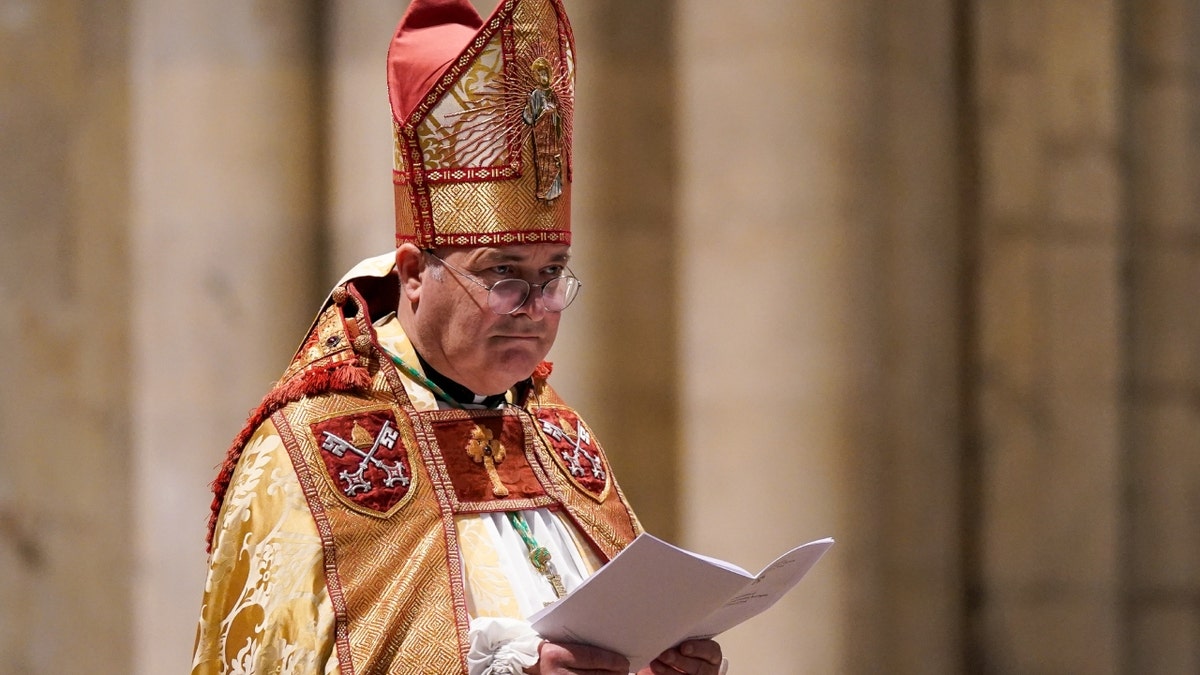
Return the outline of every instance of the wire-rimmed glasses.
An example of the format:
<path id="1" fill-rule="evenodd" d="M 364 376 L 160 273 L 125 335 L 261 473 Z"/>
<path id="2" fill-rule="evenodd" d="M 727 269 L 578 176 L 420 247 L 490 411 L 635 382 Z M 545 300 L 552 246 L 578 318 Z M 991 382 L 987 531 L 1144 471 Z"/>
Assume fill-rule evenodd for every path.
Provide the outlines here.
<path id="1" fill-rule="evenodd" d="M 531 284 L 523 279 L 514 277 L 499 280 L 489 286 L 473 275 L 449 263 L 431 251 L 425 251 L 456 274 L 482 288 L 488 292 L 488 306 L 495 314 L 506 315 L 515 313 L 528 301 L 533 288 L 539 288 L 544 309 L 550 312 L 561 312 L 573 302 L 582 286 L 581 282 L 568 268 L 565 274 L 541 283 Z"/>

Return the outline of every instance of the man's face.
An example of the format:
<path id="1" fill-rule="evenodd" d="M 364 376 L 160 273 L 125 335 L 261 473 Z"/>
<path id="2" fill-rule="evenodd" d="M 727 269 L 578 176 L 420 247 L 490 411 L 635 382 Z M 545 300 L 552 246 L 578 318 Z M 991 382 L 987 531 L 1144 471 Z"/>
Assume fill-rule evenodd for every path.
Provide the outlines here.
<path id="1" fill-rule="evenodd" d="M 479 394 L 488 395 L 502 392 L 529 376 L 548 353 L 556 337 L 561 313 L 545 311 L 539 289 L 532 289 L 524 305 L 511 314 L 499 316 L 488 307 L 488 291 L 453 271 L 428 254 L 422 254 L 425 263 L 413 314 L 413 340 L 421 354 L 436 370 Z M 569 247 L 561 244 L 530 244 L 495 248 L 488 247 L 468 248 L 446 247 L 435 252 L 440 258 L 489 287 L 503 278 L 520 278 L 534 285 L 563 275 L 569 257 Z"/>

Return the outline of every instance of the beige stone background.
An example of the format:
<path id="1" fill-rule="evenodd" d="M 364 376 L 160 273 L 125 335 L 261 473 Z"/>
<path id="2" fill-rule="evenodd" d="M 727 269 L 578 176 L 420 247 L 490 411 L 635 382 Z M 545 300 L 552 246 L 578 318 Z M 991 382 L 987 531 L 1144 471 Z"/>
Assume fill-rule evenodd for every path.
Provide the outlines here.
<path id="1" fill-rule="evenodd" d="M 841 543 L 778 607 L 722 638 L 737 673 L 1200 673 L 1200 3 L 1195 0 L 568 0 L 580 45 L 575 250 L 585 290 L 554 353 L 559 385 L 593 421 L 648 529 L 685 545 L 756 569 L 793 544 L 831 534 Z M 207 482 L 244 417 L 282 370 L 325 290 L 352 261 L 391 246 L 390 155 L 383 57 L 403 0 L 0 0 L 0 578 L 0 674 L 186 672 L 203 581 Z"/>

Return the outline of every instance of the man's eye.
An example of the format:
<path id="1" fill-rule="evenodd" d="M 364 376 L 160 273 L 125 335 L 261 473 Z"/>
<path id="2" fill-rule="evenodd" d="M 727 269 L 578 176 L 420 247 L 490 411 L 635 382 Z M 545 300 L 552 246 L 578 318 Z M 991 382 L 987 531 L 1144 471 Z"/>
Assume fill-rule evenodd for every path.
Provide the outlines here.
<path id="1" fill-rule="evenodd" d="M 552 278 L 560 276 L 563 274 L 564 267 L 559 265 L 544 267 L 541 271 L 542 275 L 546 277 Z"/>
<path id="2" fill-rule="evenodd" d="M 492 267 L 487 270 L 488 273 L 496 276 L 505 277 L 513 275 L 514 271 L 513 266 L 509 265 L 498 265 Z"/>

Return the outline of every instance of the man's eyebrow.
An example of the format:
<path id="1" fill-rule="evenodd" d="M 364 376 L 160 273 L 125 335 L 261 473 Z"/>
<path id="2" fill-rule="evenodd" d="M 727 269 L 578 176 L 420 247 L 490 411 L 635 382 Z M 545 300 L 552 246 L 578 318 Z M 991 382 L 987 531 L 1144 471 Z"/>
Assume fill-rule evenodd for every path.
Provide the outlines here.
<path id="1" fill-rule="evenodd" d="M 483 253 L 475 260 L 476 264 L 481 264 L 524 263 L 528 261 L 529 256 L 494 249 Z M 549 262 L 557 264 L 565 264 L 570 261 L 571 256 L 569 252 L 564 252 L 552 255 Z"/>
<path id="2" fill-rule="evenodd" d="M 519 263 L 525 260 L 523 256 L 516 254 L 495 250 L 485 252 L 478 257 L 478 262 L 486 262 L 490 264 L 497 263 Z"/>

